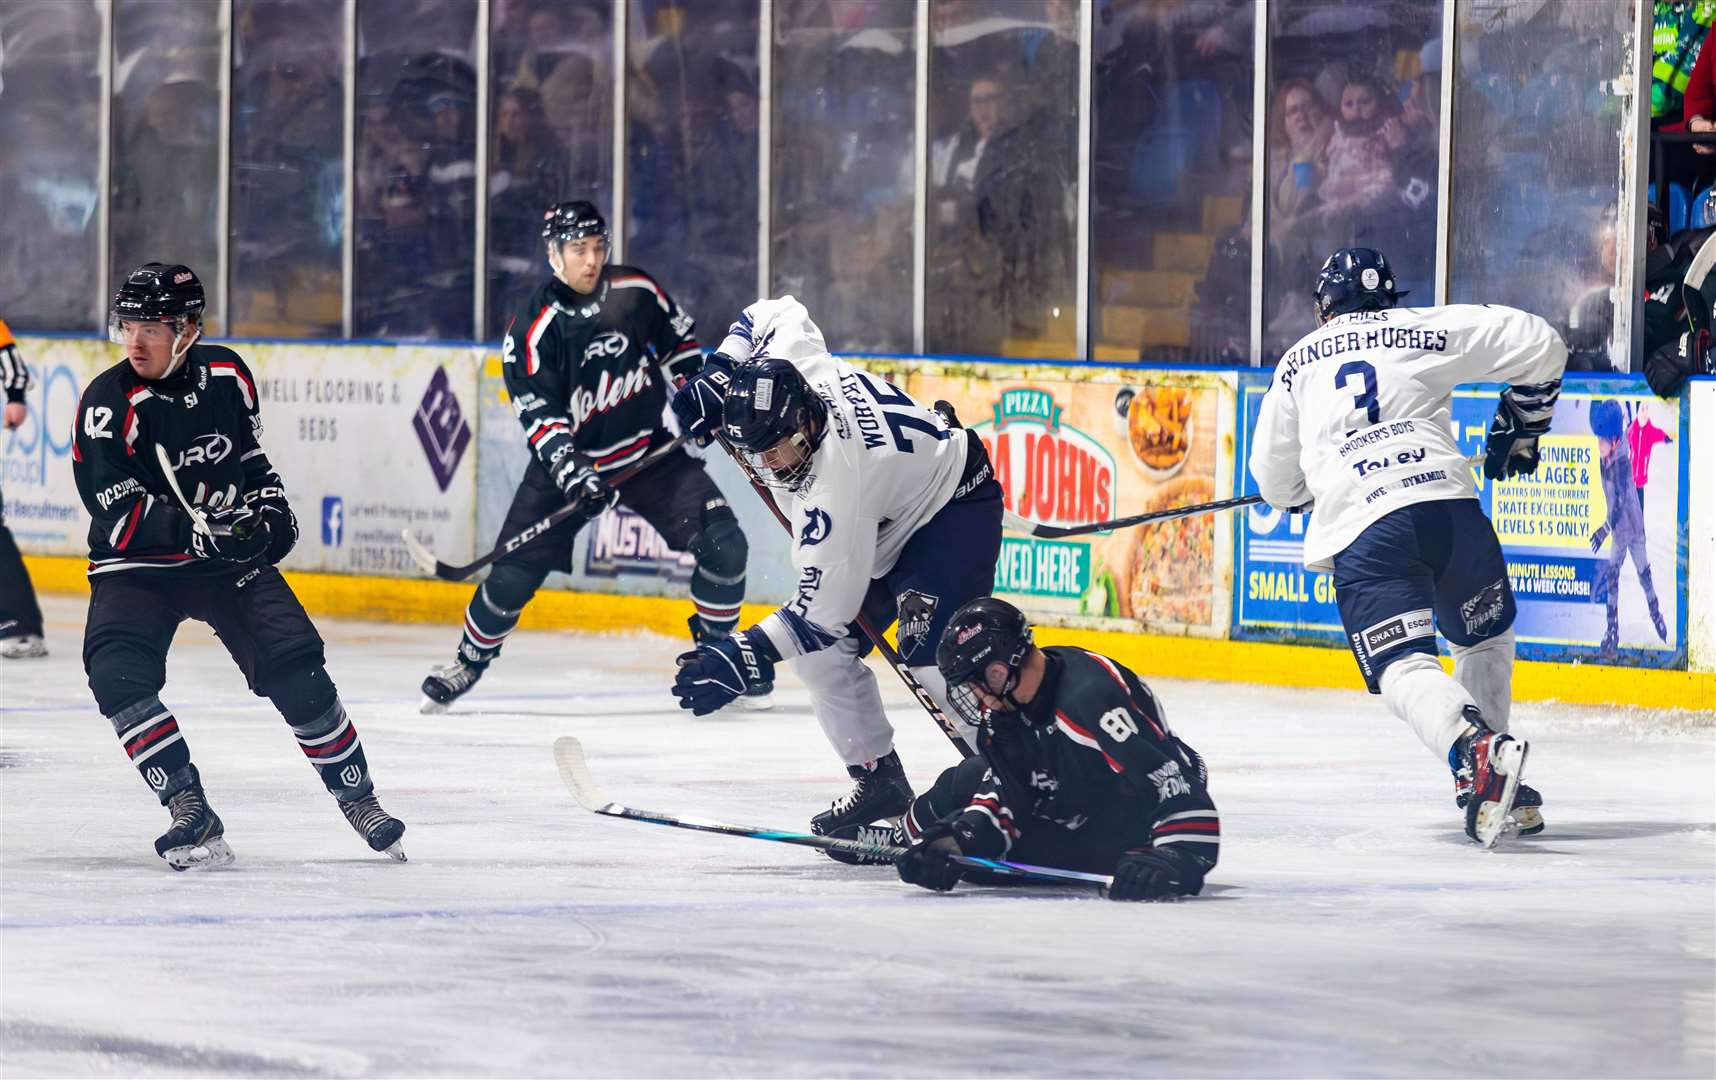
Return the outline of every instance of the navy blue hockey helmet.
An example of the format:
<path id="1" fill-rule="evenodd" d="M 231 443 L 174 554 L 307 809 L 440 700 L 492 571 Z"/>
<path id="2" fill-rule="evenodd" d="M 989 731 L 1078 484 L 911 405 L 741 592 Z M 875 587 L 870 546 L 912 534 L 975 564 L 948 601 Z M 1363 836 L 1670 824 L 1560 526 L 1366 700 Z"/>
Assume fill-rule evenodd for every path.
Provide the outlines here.
<path id="1" fill-rule="evenodd" d="M 611 239 L 607 223 L 593 203 L 583 200 L 558 202 L 545 210 L 542 237 L 553 248 L 562 243 L 596 235 L 607 242 Z"/>
<path id="2" fill-rule="evenodd" d="M 763 483 L 790 491 L 797 491 L 810 476 L 810 461 L 827 428 L 827 406 L 789 360 L 766 358 L 738 364 L 724 399 L 722 433 Z"/>
<path id="3" fill-rule="evenodd" d="M 1018 685 L 1021 666 L 1034 641 L 1027 617 L 1013 605 L 993 597 L 982 597 L 965 604 L 951 616 L 936 649 L 936 666 L 946 681 L 949 700 L 960 717 L 972 725 L 987 724 L 995 718 L 973 692 L 980 685 L 988 694 L 1011 703 L 1011 695 Z"/>
<path id="4" fill-rule="evenodd" d="M 1380 251 L 1368 248 L 1345 248 L 1336 251 L 1326 260 L 1319 272 L 1314 293 L 1320 323 L 1339 315 L 1362 310 L 1381 310 L 1393 308 L 1407 292 L 1395 290 L 1396 278 L 1386 258 Z"/>

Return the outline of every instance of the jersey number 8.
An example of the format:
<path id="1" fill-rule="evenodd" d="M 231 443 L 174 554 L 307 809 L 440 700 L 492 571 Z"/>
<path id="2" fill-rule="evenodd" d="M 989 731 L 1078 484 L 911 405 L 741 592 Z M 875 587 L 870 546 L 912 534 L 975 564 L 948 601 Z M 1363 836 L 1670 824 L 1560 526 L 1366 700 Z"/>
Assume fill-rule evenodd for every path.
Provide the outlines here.
<path id="1" fill-rule="evenodd" d="M 1125 708 L 1116 707 L 1102 715 L 1097 723 L 1107 734 L 1117 742 L 1122 742 L 1140 730 Z"/>

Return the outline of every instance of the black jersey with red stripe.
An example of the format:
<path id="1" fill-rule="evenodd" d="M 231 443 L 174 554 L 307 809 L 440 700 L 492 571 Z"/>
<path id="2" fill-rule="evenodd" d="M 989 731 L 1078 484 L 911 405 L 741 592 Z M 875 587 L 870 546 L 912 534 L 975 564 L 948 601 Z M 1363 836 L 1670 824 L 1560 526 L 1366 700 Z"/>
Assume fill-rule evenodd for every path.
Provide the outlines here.
<path id="1" fill-rule="evenodd" d="M 261 425 L 256 384 L 246 364 L 232 349 L 216 345 L 193 344 L 179 369 L 163 380 L 142 380 L 124 359 L 100 374 L 84 390 L 74 422 L 73 471 L 79 494 L 92 519 L 89 535 L 91 576 L 121 572 L 194 573 L 231 570 L 233 564 L 195 558 L 190 551 L 192 525 L 164 478 L 155 447 L 166 449 L 180 487 L 193 505 L 215 509 L 238 504 L 248 491 L 281 483 L 259 442 Z"/>
<path id="2" fill-rule="evenodd" d="M 511 323 L 503 344 L 504 377 L 514 410 L 537 459 L 551 471 L 567 453 L 579 453 L 603 473 L 625 467 L 670 438 L 663 421 L 668 392 L 702 367 L 702 350 L 695 337 L 693 320 L 650 275 L 631 266 L 609 265 L 594 293 L 579 294 L 554 277 L 547 280 L 522 306 Z"/>
<path id="3" fill-rule="evenodd" d="M 1104 656 L 1074 647 L 1045 647 L 1046 669 L 1042 684 L 1024 711 L 1028 723 L 1006 722 L 981 729 L 977 747 L 989 766 L 992 783 L 981 787 L 960 817 L 971 826 L 961 834 L 975 837 L 981 849 L 966 854 L 1003 857 L 1020 835 L 1034 829 L 1059 829 L 1099 872 L 1112 872 L 1112 860 L 1130 850 L 1175 844 L 1213 868 L 1219 848 L 1219 819 L 1208 792 L 1203 758 L 1173 733 L 1154 694 L 1132 671 Z"/>

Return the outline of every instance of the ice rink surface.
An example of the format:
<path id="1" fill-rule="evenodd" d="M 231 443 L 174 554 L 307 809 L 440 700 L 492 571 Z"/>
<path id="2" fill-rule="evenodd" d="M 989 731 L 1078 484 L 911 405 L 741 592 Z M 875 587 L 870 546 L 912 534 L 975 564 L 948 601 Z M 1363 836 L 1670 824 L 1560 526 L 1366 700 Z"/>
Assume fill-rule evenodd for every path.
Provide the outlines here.
<path id="1" fill-rule="evenodd" d="M 1224 826 L 1222 859 L 1203 898 L 1175 905 L 1121 905 L 1071 891 L 967 888 L 942 897 L 899 883 L 891 868 L 843 868 L 814 851 L 589 816 L 563 791 L 549 749 L 556 735 L 577 734 L 611 797 L 644 808 L 796 829 L 848 784 L 789 676 L 773 713 L 696 720 L 675 710 L 665 685 L 679 641 L 518 633 L 484 683 L 449 717 L 418 716 L 416 683 L 452 652 L 458 629 L 322 622 L 333 675 L 365 741 L 384 805 L 407 822 L 405 866 L 369 852 L 340 817 L 269 703 L 252 697 L 216 640 L 196 623 L 180 631 L 163 698 L 179 718 L 239 861 L 221 870 L 176 875 L 152 851 L 166 819 L 90 701 L 79 662 L 81 602 L 48 599 L 50 660 L 0 665 L 0 1073 L 27 1075 L 1129 1076 L 1716 1076 L 1716 717 L 1522 705 L 1514 729 L 1534 742 L 1528 778 L 1546 794 L 1547 834 L 1488 854 L 1462 836 L 1446 772 L 1373 699 L 1354 692 L 1288 690 L 1152 679 L 1173 724 L 1207 759 Z M 884 672 L 903 759 L 920 788 L 954 759 L 942 737 Z"/>

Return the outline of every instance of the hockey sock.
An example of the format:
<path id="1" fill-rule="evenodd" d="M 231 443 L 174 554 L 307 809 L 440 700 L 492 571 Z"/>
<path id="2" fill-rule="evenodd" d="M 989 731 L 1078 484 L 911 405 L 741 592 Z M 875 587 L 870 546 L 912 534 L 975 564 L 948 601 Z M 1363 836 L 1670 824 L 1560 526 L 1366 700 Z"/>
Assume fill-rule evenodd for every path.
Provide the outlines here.
<path id="1" fill-rule="evenodd" d="M 500 652 L 505 640 L 516 627 L 522 608 L 510 609 L 495 601 L 490 594 L 490 582 L 486 582 L 476 590 L 466 610 L 463 635 L 458 652 L 460 658 L 469 664 L 486 665 Z"/>
<path id="2" fill-rule="evenodd" d="M 833 646 L 792 659 L 794 670 L 810 692 L 812 708 L 830 744 L 845 765 L 860 765 L 888 754 L 893 746 L 893 728 L 886 715 L 873 671 L 858 658 L 859 643 L 851 637 L 840 638 Z"/>
<path id="3" fill-rule="evenodd" d="M 318 773 L 328 791 L 343 803 L 371 794 L 373 786 L 361 740 L 338 698 L 334 685 L 323 667 L 312 668 L 302 668 L 287 675 L 271 686 L 269 696 L 290 725 L 302 751 Z"/>
<path id="4" fill-rule="evenodd" d="M 1507 733 L 1511 709 L 1511 683 L 1515 654 L 1515 634 L 1511 628 L 1504 633 L 1469 646 L 1450 644 L 1450 652 L 1454 661 L 1454 678 L 1469 694 L 1478 707 L 1491 730 L 1501 733 Z"/>
<path id="5" fill-rule="evenodd" d="M 1425 746 L 1441 760 L 1468 724 L 1462 712 L 1467 706 L 1478 707 L 1463 686 L 1445 673 L 1436 658 L 1424 653 L 1412 652 L 1388 665 L 1380 681 L 1382 696 L 1392 712 L 1411 728 Z"/>
<path id="6" fill-rule="evenodd" d="M 156 695 L 123 707 L 109 718 L 132 763 L 163 805 L 175 794 L 197 781 L 197 773 L 191 762 L 188 747 L 174 717 Z"/>
<path id="7" fill-rule="evenodd" d="M 700 621 L 709 638 L 727 637 L 736 628 L 745 591 L 748 550 L 746 539 L 736 520 L 728 516 L 714 519 L 688 545 L 695 558 L 695 567 L 689 590 Z"/>
<path id="8" fill-rule="evenodd" d="M 952 708 L 946 688 L 946 679 L 935 665 L 910 667 L 910 672 L 940 708 L 944 716 L 948 718 L 967 741 L 974 743 L 976 736 L 976 727 L 965 722 L 958 712 Z"/>

